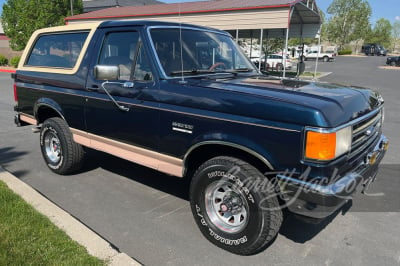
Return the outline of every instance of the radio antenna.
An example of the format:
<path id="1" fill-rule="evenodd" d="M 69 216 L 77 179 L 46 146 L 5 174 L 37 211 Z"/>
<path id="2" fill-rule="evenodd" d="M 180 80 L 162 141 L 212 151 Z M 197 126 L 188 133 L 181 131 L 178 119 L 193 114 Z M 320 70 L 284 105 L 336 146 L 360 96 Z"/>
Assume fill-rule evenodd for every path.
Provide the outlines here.
<path id="1" fill-rule="evenodd" d="M 181 84 L 185 84 L 186 82 L 184 78 L 184 72 L 183 74 L 184 69 L 183 60 L 183 47 L 182 30 L 181 13 L 181 3 L 180 1 L 178 5 L 179 9 L 179 30 L 180 50 L 181 68 Z"/>

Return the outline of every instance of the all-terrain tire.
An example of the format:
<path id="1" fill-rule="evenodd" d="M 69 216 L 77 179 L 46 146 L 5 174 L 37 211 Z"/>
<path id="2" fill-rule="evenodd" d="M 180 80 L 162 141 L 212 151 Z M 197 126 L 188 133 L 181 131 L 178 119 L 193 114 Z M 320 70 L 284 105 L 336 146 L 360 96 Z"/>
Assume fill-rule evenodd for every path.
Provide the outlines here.
<path id="1" fill-rule="evenodd" d="M 217 246 L 233 253 L 241 255 L 252 255 L 264 250 L 275 238 L 280 228 L 283 217 L 272 183 L 253 166 L 241 160 L 230 157 L 217 157 L 207 161 L 198 168 L 193 177 L 190 189 L 190 199 L 192 212 L 199 229 L 208 240 Z"/>
<path id="2" fill-rule="evenodd" d="M 70 130 L 66 122 L 62 119 L 58 117 L 56 117 L 45 120 L 41 128 L 40 135 L 40 143 L 42 155 L 48 167 L 54 172 L 58 174 L 65 175 L 78 171 L 83 165 L 85 153 L 81 145 L 77 144 L 74 140 Z"/>

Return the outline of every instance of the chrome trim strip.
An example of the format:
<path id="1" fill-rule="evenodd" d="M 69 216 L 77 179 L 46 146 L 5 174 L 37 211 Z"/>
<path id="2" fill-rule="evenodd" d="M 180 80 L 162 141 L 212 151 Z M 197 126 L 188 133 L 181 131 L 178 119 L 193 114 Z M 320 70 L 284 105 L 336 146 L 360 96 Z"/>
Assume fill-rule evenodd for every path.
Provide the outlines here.
<path id="1" fill-rule="evenodd" d="M 382 104 L 380 107 L 379 107 L 375 110 L 363 116 L 335 128 L 329 128 L 331 129 L 323 128 L 309 127 L 305 127 L 305 131 L 312 131 L 322 133 L 332 133 L 340 130 L 349 126 L 353 126 L 353 125 L 358 123 L 366 119 L 375 115 L 382 110 L 383 106 Z"/>
<path id="2" fill-rule="evenodd" d="M 180 128 L 174 127 L 173 126 L 172 130 L 175 131 L 183 133 L 192 134 L 193 134 L 193 131 Z"/>
<path id="3" fill-rule="evenodd" d="M 357 134 L 365 129 L 369 127 L 373 124 L 375 123 L 382 118 L 382 115 L 381 114 L 377 114 L 376 117 L 374 117 L 372 116 L 370 121 L 367 122 L 367 123 L 360 127 L 355 130 L 354 130 L 353 134 Z M 368 120 L 367 118 L 366 120 Z"/>
<path id="4" fill-rule="evenodd" d="M 186 169 L 186 162 L 191 152 L 198 148 L 202 146 L 209 145 L 219 145 L 231 147 L 238 149 L 250 154 L 263 162 L 270 170 L 274 170 L 274 168 L 270 162 L 264 157 L 258 153 L 246 147 L 233 143 L 221 141 L 203 141 L 205 142 L 198 143 L 194 145 L 189 149 L 185 155 L 183 161 Z"/>
<path id="5" fill-rule="evenodd" d="M 135 146 L 124 143 L 92 134 L 74 128 L 70 128 L 75 142 L 87 147 L 108 153 L 127 160 L 162 172 L 173 176 L 182 177 L 184 176 L 183 167 L 183 161 L 180 159 Z"/>

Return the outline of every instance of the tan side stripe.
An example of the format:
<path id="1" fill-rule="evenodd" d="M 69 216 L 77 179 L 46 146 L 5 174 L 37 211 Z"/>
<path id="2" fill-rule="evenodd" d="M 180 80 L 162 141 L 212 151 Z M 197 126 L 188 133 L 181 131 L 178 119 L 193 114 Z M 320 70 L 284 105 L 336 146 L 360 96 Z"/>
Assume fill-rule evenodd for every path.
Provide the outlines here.
<path id="1" fill-rule="evenodd" d="M 75 129 L 71 128 L 71 131 L 73 135 L 74 141 L 82 145 L 101 151 L 105 152 L 130 161 L 174 176 L 183 177 L 183 160 L 138 147 L 109 139 Z"/>
<path id="2" fill-rule="evenodd" d="M 21 112 L 20 116 L 20 120 L 32 125 L 37 125 L 37 120 L 32 116 L 26 114 L 22 114 Z"/>

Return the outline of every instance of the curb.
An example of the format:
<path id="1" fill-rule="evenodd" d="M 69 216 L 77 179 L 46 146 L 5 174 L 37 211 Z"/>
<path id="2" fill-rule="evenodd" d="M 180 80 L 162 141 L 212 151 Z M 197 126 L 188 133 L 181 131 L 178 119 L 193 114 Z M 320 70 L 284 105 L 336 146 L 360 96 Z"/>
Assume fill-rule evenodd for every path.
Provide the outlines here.
<path id="1" fill-rule="evenodd" d="M 380 66 L 377 68 L 387 70 L 398 70 L 396 71 L 400 70 L 400 67 L 396 66 Z"/>
<path id="2" fill-rule="evenodd" d="M 0 72 L 11 73 L 16 73 L 16 70 L 14 69 L 0 69 Z"/>
<path id="3" fill-rule="evenodd" d="M 35 208 L 37 211 L 46 216 L 59 228 L 65 232 L 72 239 L 86 248 L 89 254 L 110 263 L 107 264 L 112 266 L 127 265 L 141 265 L 141 264 L 124 253 L 120 253 L 116 250 L 105 240 L 86 226 L 43 196 L 31 187 L 5 170 L 0 165 L 0 180 L 6 183 L 9 188 L 15 193 L 22 197 L 25 201 Z"/>

